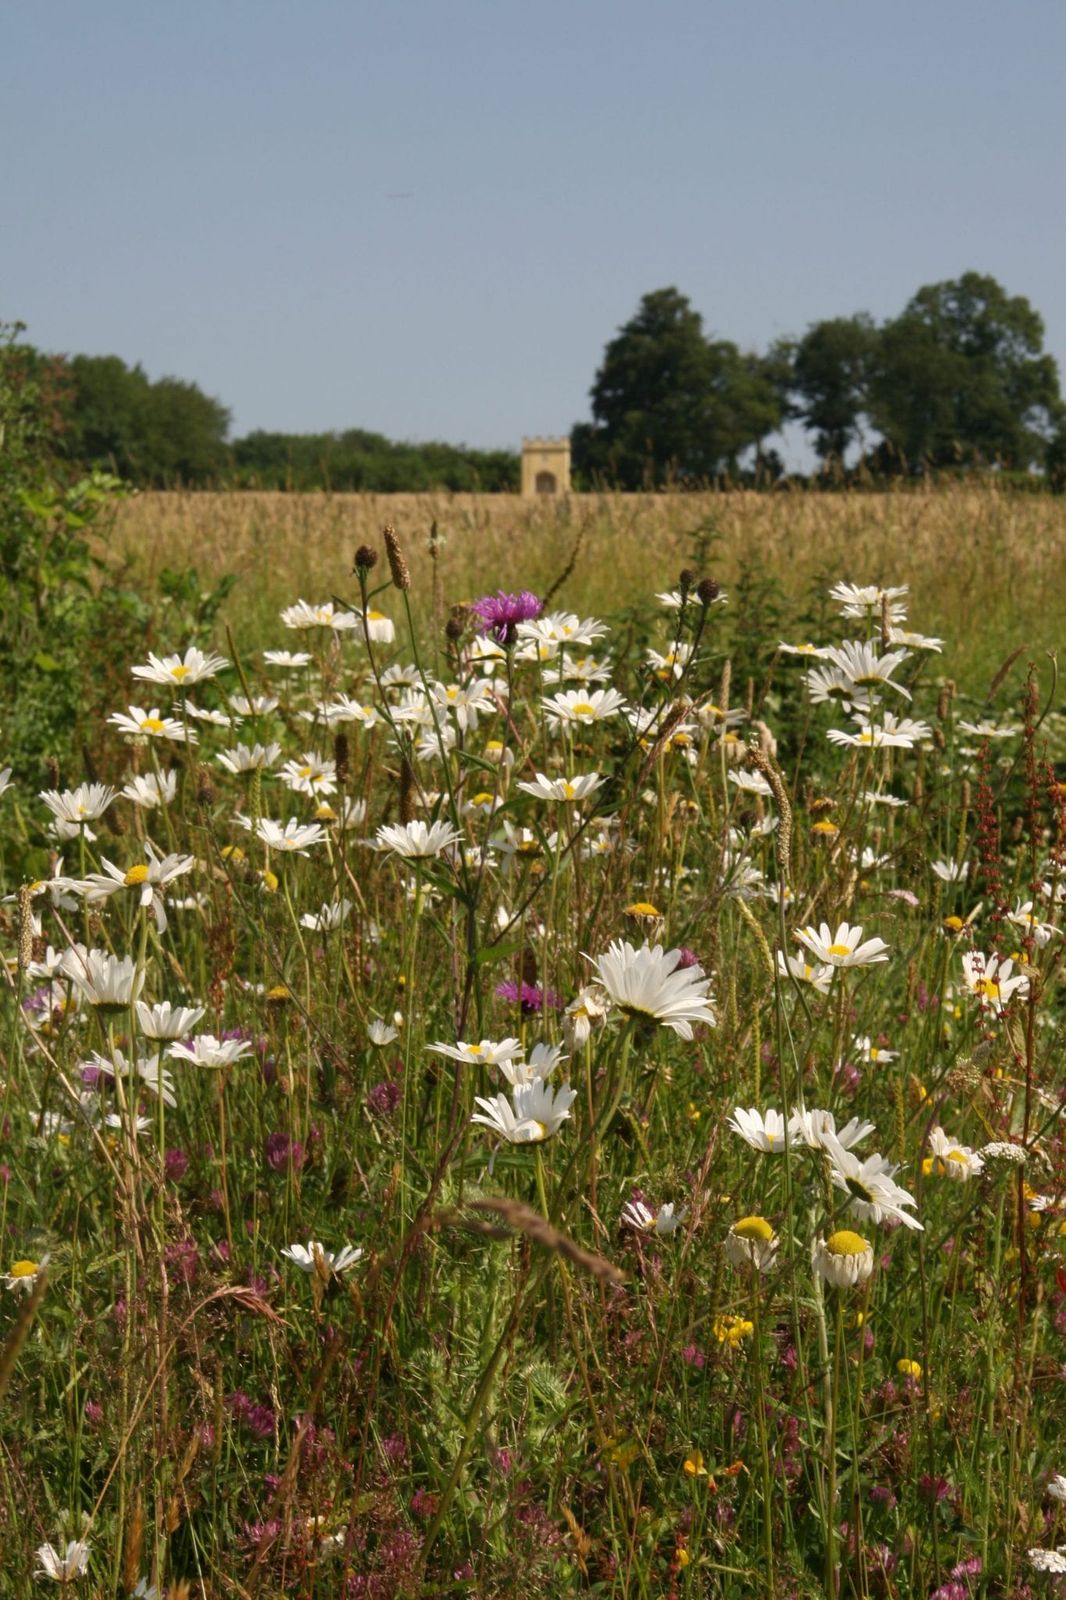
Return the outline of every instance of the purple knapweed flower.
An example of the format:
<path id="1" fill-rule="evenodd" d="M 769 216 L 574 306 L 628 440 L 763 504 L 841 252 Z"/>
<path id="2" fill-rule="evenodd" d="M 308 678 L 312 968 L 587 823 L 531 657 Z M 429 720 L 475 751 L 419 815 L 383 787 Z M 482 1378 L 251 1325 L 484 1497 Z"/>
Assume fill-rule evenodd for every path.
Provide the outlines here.
<path id="1" fill-rule="evenodd" d="M 479 633 L 490 633 L 500 646 L 509 647 L 514 643 L 518 624 L 538 617 L 543 609 L 543 602 L 528 590 L 513 594 L 499 590 L 495 596 L 486 596 L 472 603 L 469 609 L 479 620 Z"/>
<path id="2" fill-rule="evenodd" d="M 539 1013 L 546 1009 L 561 1010 L 563 1005 L 562 997 L 552 988 L 545 989 L 538 985 L 510 980 L 500 983 L 495 990 L 496 997 L 514 1004 L 519 1004 L 524 1014 Z"/>

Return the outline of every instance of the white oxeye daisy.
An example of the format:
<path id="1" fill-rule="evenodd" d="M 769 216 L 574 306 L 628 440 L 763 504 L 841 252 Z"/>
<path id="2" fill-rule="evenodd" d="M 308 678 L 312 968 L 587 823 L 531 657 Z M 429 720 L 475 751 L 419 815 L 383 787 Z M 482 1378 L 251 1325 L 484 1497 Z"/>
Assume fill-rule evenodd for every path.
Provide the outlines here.
<path id="1" fill-rule="evenodd" d="M 928 1146 L 930 1154 L 925 1168 L 931 1174 L 962 1182 L 979 1175 L 985 1169 L 982 1155 L 947 1135 L 940 1126 L 934 1126 L 929 1133 Z"/>
<path id="2" fill-rule="evenodd" d="M 339 1276 L 355 1265 L 365 1252 L 360 1248 L 346 1245 L 336 1252 L 327 1252 L 318 1241 L 309 1240 L 307 1245 L 296 1243 L 282 1249 L 280 1253 L 308 1275 L 316 1273 L 326 1282 L 333 1275 Z"/>
<path id="3" fill-rule="evenodd" d="M 250 746 L 240 742 L 234 749 L 217 753 L 216 758 L 220 765 L 234 775 L 250 771 L 262 770 L 271 767 L 281 754 L 281 745 L 274 740 L 266 745 L 256 743 Z"/>
<path id="4" fill-rule="evenodd" d="M 263 654 L 264 662 L 269 665 L 288 670 L 296 670 L 310 664 L 313 658 L 311 654 L 305 651 L 265 650 Z"/>
<path id="5" fill-rule="evenodd" d="M 577 1091 L 565 1084 L 554 1090 L 542 1080 L 514 1087 L 511 1100 L 501 1093 L 490 1099 L 475 1096 L 475 1102 L 482 1110 L 473 1114 L 471 1121 L 490 1127 L 507 1142 L 521 1144 L 540 1142 L 556 1134 L 570 1114 L 570 1108 L 577 1096 Z"/>
<path id="6" fill-rule="evenodd" d="M 990 721 L 986 720 L 975 722 L 960 719 L 957 725 L 959 729 L 973 736 L 985 739 L 996 739 L 1005 740 L 1016 736 L 1019 731 L 1015 726 L 1000 726 Z"/>
<path id="7" fill-rule="evenodd" d="M 109 1057 L 93 1051 L 88 1063 L 99 1072 L 116 1077 L 135 1079 L 170 1108 L 176 1108 L 173 1077 L 166 1068 L 161 1067 L 159 1056 L 139 1056 L 128 1059 L 122 1050 L 115 1049 Z"/>
<path id="8" fill-rule="evenodd" d="M 583 800 L 595 792 L 603 781 L 599 774 L 576 775 L 571 778 L 550 779 L 538 771 L 534 781 L 521 781 L 516 785 L 519 789 L 539 799 L 572 802 Z"/>
<path id="9" fill-rule="evenodd" d="M 285 763 L 278 774 L 282 781 L 293 791 L 315 796 L 320 795 L 329 795 L 335 792 L 337 787 L 335 762 L 324 759 L 313 752 L 304 752 L 299 759 L 293 759 Z"/>
<path id="10" fill-rule="evenodd" d="M 938 859 L 930 863 L 932 872 L 943 882 L 956 882 L 964 880 L 969 874 L 969 863 L 965 861 L 961 862 Z"/>
<path id="11" fill-rule="evenodd" d="M 1050 1497 L 1059 1502 L 1066 1502 L 1066 1476 L 1059 1474 L 1053 1474 L 1046 1485 L 1046 1491 Z"/>
<path id="12" fill-rule="evenodd" d="M 147 665 L 134 666 L 131 670 L 133 676 L 144 681 L 182 687 L 212 678 L 231 664 L 226 658 L 216 655 L 206 655 L 196 647 L 189 647 L 182 656 L 175 654 L 165 657 L 160 657 L 150 652 Z"/>
<path id="13" fill-rule="evenodd" d="M 800 982 L 810 983 L 820 994 L 827 994 L 833 980 L 835 971 L 834 967 L 823 963 L 816 965 L 804 961 L 802 957 L 787 957 L 779 950 L 777 954 L 777 971 L 783 977 L 790 976 Z"/>
<path id="14" fill-rule="evenodd" d="M 30 1293 L 37 1284 L 42 1264 L 28 1259 L 15 1260 L 7 1274 L 0 1276 L 0 1280 L 6 1288 L 17 1295 Z"/>
<path id="15" fill-rule="evenodd" d="M 500 1041 L 484 1039 L 477 1043 L 459 1042 L 454 1046 L 438 1042 L 426 1047 L 429 1052 L 440 1054 L 460 1062 L 499 1066 L 524 1054 L 524 1047 L 517 1038 L 508 1037 Z"/>
<path id="16" fill-rule="evenodd" d="M 172 1059 L 194 1065 L 215 1068 L 227 1066 L 251 1053 L 253 1048 L 250 1041 L 231 1039 L 221 1041 L 210 1033 L 195 1036 L 189 1043 L 182 1040 L 173 1042 L 168 1046 L 167 1055 Z"/>
<path id="17" fill-rule="evenodd" d="M 689 1215 L 689 1209 L 686 1205 L 676 1209 L 674 1203 L 665 1203 L 653 1212 L 642 1200 L 629 1201 L 623 1208 L 620 1217 L 621 1224 L 643 1232 L 652 1232 L 661 1237 L 669 1237 L 677 1231 Z"/>
<path id="18" fill-rule="evenodd" d="M 121 791 L 123 797 L 145 810 L 153 809 L 160 804 L 169 805 L 175 800 L 177 789 L 177 773 L 172 769 L 158 776 L 154 773 L 133 775 Z"/>
<path id="19" fill-rule="evenodd" d="M 160 738 L 181 742 L 186 741 L 187 733 L 182 723 L 173 718 L 161 716 L 156 706 L 147 711 L 140 707 L 131 705 L 126 713 L 117 712 L 110 715 L 106 721 L 118 728 L 129 737 L 137 739 Z M 189 742 L 196 743 L 196 737 L 191 731 L 187 734 Z"/>
<path id="20" fill-rule="evenodd" d="M 541 701 L 550 727 L 556 732 L 561 728 L 592 724 L 613 717 L 625 708 L 626 701 L 614 688 L 589 691 L 583 689 L 563 691 Z"/>
<path id="21" fill-rule="evenodd" d="M 105 951 L 81 947 L 67 952 L 65 967 L 77 990 L 87 1004 L 106 1011 L 127 1011 L 138 997 L 143 986 L 145 975 L 144 968 L 138 968 L 131 957 L 118 958 Z"/>
<path id="22" fill-rule="evenodd" d="M 230 696 L 230 704 L 233 710 L 241 717 L 250 716 L 255 717 L 268 715 L 278 708 L 279 702 L 276 696 L 262 695 L 254 696 L 250 699 L 240 694 Z"/>
<path id="23" fill-rule="evenodd" d="M 77 828 L 102 816 L 116 797 L 116 791 L 112 786 L 99 783 L 83 783 L 73 790 L 56 791 L 52 790 L 41 791 L 39 796 L 52 813 L 57 821 Z"/>
<path id="24" fill-rule="evenodd" d="M 49 1542 L 39 1546 L 36 1553 L 39 1564 L 34 1576 L 47 1577 L 65 1586 L 87 1572 L 90 1558 L 90 1546 L 87 1540 L 72 1540 L 67 1543 L 66 1550 L 62 1553 Z"/>
<path id="25" fill-rule="evenodd" d="M 136 1009 L 141 1032 L 145 1037 L 160 1040 L 182 1039 L 190 1035 L 205 1013 L 205 1008 L 201 1006 L 188 1007 L 172 1005 L 169 1000 L 153 1005 L 137 1000 Z"/>
<path id="26" fill-rule="evenodd" d="M 407 859 L 427 859 L 440 856 L 461 838 L 461 834 L 446 822 L 436 821 L 429 825 L 419 819 L 405 825 L 380 826 L 376 835 L 376 845 L 381 850 L 390 851 Z"/>
<path id="27" fill-rule="evenodd" d="M 794 937 L 808 949 L 820 963 L 834 967 L 847 968 L 872 964 L 889 959 L 889 948 L 879 937 L 862 942 L 862 927 L 841 923 L 834 933 L 824 921 L 817 930 L 812 926 L 795 932 Z"/>
<path id="28" fill-rule="evenodd" d="M 785 1120 L 781 1112 L 771 1107 L 764 1115 L 755 1108 L 746 1109 L 737 1107 L 727 1125 L 754 1149 L 765 1152 L 775 1152 L 785 1150 Z"/>
<path id="29" fill-rule="evenodd" d="M 571 1051 L 579 1050 L 586 1044 L 591 1034 L 593 1024 L 600 1022 L 605 1018 L 607 1010 L 606 996 L 596 986 L 589 986 L 581 989 L 576 997 L 565 1008 L 563 1023 L 566 1041 Z"/>
<path id="30" fill-rule="evenodd" d="M 513 1087 L 540 1080 L 547 1080 L 566 1057 L 561 1045 L 555 1046 L 539 1041 L 533 1046 L 528 1060 L 524 1061 L 516 1057 L 507 1057 L 495 1062 L 502 1074 Z"/>
<path id="31" fill-rule="evenodd" d="M 290 818 L 285 824 L 262 817 L 255 828 L 256 837 L 269 848 L 280 853 L 298 853 L 306 856 L 309 847 L 326 840 L 325 830 L 318 824 L 301 824 L 296 818 Z"/>
<path id="32" fill-rule="evenodd" d="M 789 1120 L 790 1141 L 816 1149 L 826 1149 L 826 1140 L 835 1140 L 844 1150 L 849 1150 L 875 1131 L 874 1124 L 852 1117 L 841 1129 L 837 1129 L 834 1114 L 830 1111 L 816 1108 L 802 1112 L 794 1110 Z"/>
<path id="33" fill-rule="evenodd" d="M 906 606 L 902 598 L 908 594 L 908 585 L 893 586 L 882 588 L 876 585 L 861 586 L 841 581 L 833 585 L 829 591 L 830 596 L 842 605 L 841 615 L 850 619 L 880 620 L 884 603 L 888 601 L 890 625 L 903 622 L 906 617 Z"/>
<path id="34" fill-rule="evenodd" d="M 398 1037 L 397 1029 L 391 1025 L 378 1018 L 373 1018 L 368 1027 L 368 1036 L 370 1043 L 376 1047 L 382 1048 L 395 1041 Z"/>
<path id="35" fill-rule="evenodd" d="M 850 1196 L 850 1208 L 860 1219 L 881 1223 L 888 1217 L 922 1232 L 922 1224 L 905 1209 L 916 1205 L 916 1199 L 895 1182 L 893 1175 L 898 1169 L 879 1154 L 873 1154 L 861 1161 L 841 1144 L 836 1137 L 826 1134 L 820 1142 L 829 1162 L 829 1176 L 832 1184 Z"/>
<path id="36" fill-rule="evenodd" d="M 740 1219 L 730 1228 L 723 1246 L 728 1259 L 735 1267 L 754 1266 L 760 1273 L 769 1271 L 774 1263 L 779 1241 L 770 1223 L 760 1215 L 752 1215 Z"/>
<path id="37" fill-rule="evenodd" d="M 294 605 L 284 608 L 280 614 L 280 619 L 285 626 L 294 630 L 305 630 L 317 627 L 332 628 L 335 632 L 349 631 L 362 625 L 356 613 L 337 610 L 331 601 L 314 606 L 300 598 Z"/>
<path id="38" fill-rule="evenodd" d="M 301 925 L 313 931 L 320 932 L 335 931 L 341 927 L 352 910 L 352 902 L 346 899 L 323 904 L 317 913 L 303 913 L 299 919 Z"/>
<path id="39" fill-rule="evenodd" d="M 1052 924 L 1040 921 L 1033 909 L 1032 900 L 1019 904 L 1008 914 L 1007 920 L 1021 929 L 1024 933 L 1032 938 L 1037 948 L 1043 948 L 1061 931 Z"/>
<path id="40" fill-rule="evenodd" d="M 365 624 L 366 636 L 372 642 L 389 644 L 395 640 L 395 626 L 391 618 L 377 610 L 367 609 L 364 620 Z"/>
<path id="41" fill-rule="evenodd" d="M 899 1052 L 873 1044 L 870 1036 L 855 1036 L 852 1042 L 856 1054 L 865 1062 L 872 1064 L 885 1064 L 898 1059 Z"/>
<path id="42" fill-rule="evenodd" d="M 827 1238 L 817 1240 L 812 1253 L 812 1263 L 815 1271 L 828 1283 L 839 1288 L 853 1287 L 868 1280 L 873 1271 L 874 1255 L 872 1245 L 852 1230 L 838 1230 Z"/>
<path id="43" fill-rule="evenodd" d="M 977 951 L 967 951 L 962 958 L 963 977 L 968 991 L 998 1016 L 1016 993 L 1021 999 L 1029 994 L 1029 980 L 1025 975 L 1012 973 L 1013 963 L 1010 957 L 1004 960 L 994 955 L 989 956 Z"/>
<path id="44" fill-rule="evenodd" d="M 710 1005 L 709 982 L 699 965 L 680 967 L 683 952 L 678 949 L 667 952 L 660 945 L 635 948 L 625 941 L 612 941 L 606 953 L 597 958 L 594 964 L 596 981 L 615 1005 L 631 1018 L 658 1023 L 671 1029 L 684 1039 L 691 1040 L 694 1022 L 716 1026 L 716 1017 Z"/>
<path id="45" fill-rule="evenodd" d="M 163 933 L 167 926 L 163 890 L 177 879 L 196 868 L 196 860 L 193 856 L 158 855 L 150 840 L 145 840 L 146 861 L 136 863 L 125 870 L 102 857 L 103 874 L 91 874 L 86 881 L 86 898 L 89 904 L 99 904 L 125 888 L 133 889 L 138 895 L 140 908 L 152 911 L 158 931 Z"/>

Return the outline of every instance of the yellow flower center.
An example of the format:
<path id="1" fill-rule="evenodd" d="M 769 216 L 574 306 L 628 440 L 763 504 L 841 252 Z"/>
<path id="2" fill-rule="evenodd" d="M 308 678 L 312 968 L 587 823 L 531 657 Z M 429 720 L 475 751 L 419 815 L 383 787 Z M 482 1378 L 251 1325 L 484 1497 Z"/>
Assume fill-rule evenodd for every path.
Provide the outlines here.
<path id="1" fill-rule="evenodd" d="M 840 943 L 834 943 L 828 947 L 828 953 L 833 956 L 846 957 L 852 953 L 851 946 Z"/>
<path id="2" fill-rule="evenodd" d="M 170 669 L 171 676 L 180 683 L 186 677 L 191 669 L 188 665 L 179 663 Z"/>
<path id="3" fill-rule="evenodd" d="M 39 1269 L 38 1263 L 27 1259 L 22 1259 L 13 1263 L 8 1276 L 15 1279 L 23 1279 L 33 1277 L 38 1273 Z"/>
<path id="4" fill-rule="evenodd" d="M 839 1230 L 831 1235 L 826 1241 L 826 1247 L 830 1254 L 841 1257 L 851 1257 L 864 1255 L 870 1247 L 867 1241 L 851 1230 Z"/>
<path id="5" fill-rule="evenodd" d="M 141 863 L 130 868 L 124 876 L 124 884 L 129 887 L 134 887 L 145 883 L 149 876 L 149 868 L 147 864 Z"/>
<path id="6" fill-rule="evenodd" d="M 155 717 L 144 717 L 140 724 L 142 731 L 150 733 L 159 734 L 163 732 L 164 727 L 164 723 L 162 719 Z"/>
<path id="7" fill-rule="evenodd" d="M 953 932 L 958 932 L 962 930 L 965 925 L 962 918 L 956 915 L 950 915 L 944 919 L 944 927 Z"/>
<path id="8" fill-rule="evenodd" d="M 563 794 L 565 799 L 572 800 L 575 798 L 576 790 L 574 785 L 568 780 L 563 780 Z"/>
<path id="9" fill-rule="evenodd" d="M 838 827 L 830 821 L 823 819 L 812 825 L 812 832 L 828 836 L 835 836 L 839 831 Z"/>
<path id="10" fill-rule="evenodd" d="M 573 705 L 573 714 L 576 716 L 586 715 L 595 716 L 595 708 L 591 703 L 585 702 L 578 702 Z"/>
<path id="11" fill-rule="evenodd" d="M 769 1243 L 774 1237 L 772 1227 L 766 1219 L 757 1215 L 753 1215 L 742 1218 L 734 1225 L 732 1231 L 735 1236 L 747 1240 Z"/>
<path id="12" fill-rule="evenodd" d="M 385 620 L 384 614 L 379 611 L 373 610 L 367 611 L 367 620 L 370 622 L 379 622 Z"/>
<path id="13" fill-rule="evenodd" d="M 268 868 L 260 870 L 259 875 L 262 881 L 264 888 L 269 892 L 276 892 L 279 885 L 279 880 L 275 873 Z"/>
<path id="14" fill-rule="evenodd" d="M 483 791 L 473 796 L 471 803 L 476 806 L 491 806 L 494 800 L 494 796 L 491 792 Z"/>
<path id="15" fill-rule="evenodd" d="M 661 912 L 650 902 L 635 902 L 625 908 L 625 914 L 637 918 L 657 918 L 661 916 Z"/>
<path id="16" fill-rule="evenodd" d="M 975 983 L 975 993 L 984 998 L 991 1000 L 999 999 L 1000 991 L 999 984 L 989 978 L 982 978 Z"/>
<path id="17" fill-rule="evenodd" d="M 483 1053 L 480 1044 L 463 1044 L 461 1048 L 472 1059 L 480 1059 Z"/>

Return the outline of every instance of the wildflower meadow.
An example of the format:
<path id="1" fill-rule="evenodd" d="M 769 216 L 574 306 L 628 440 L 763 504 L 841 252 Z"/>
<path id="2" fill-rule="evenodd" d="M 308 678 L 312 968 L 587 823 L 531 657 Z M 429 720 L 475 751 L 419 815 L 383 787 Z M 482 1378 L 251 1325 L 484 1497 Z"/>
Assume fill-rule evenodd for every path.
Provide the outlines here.
<path id="1" fill-rule="evenodd" d="M 0 773 L 4 990 L 0 1063 L 0 1596 L 342 1598 L 443 1597 L 1033 1597 L 1061 1592 L 1066 1568 L 1066 1185 L 1061 977 L 1066 890 L 1066 794 L 1055 660 L 1016 651 L 989 684 L 954 680 L 951 639 L 926 636 L 903 582 L 826 578 L 810 637 L 731 633 L 730 595 L 708 570 L 647 571 L 647 593 L 618 617 L 569 611 L 565 573 L 531 591 L 518 544 L 473 596 L 417 595 L 404 539 L 389 526 L 320 592 L 291 596 L 255 649 L 202 608 L 177 637 L 151 630 L 108 688 L 111 708 L 64 758 Z"/>

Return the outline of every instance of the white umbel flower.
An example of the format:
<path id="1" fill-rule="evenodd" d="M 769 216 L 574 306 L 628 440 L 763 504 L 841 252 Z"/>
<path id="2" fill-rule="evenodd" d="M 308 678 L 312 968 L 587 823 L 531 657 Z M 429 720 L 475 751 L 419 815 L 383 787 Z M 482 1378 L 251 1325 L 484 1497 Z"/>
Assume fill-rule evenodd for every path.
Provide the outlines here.
<path id="1" fill-rule="evenodd" d="M 492 1098 L 475 1097 L 475 1102 L 481 1109 L 473 1114 L 471 1120 L 491 1128 L 507 1142 L 521 1144 L 540 1142 L 556 1134 L 570 1114 L 570 1110 L 578 1092 L 565 1084 L 554 1090 L 541 1079 L 533 1083 L 518 1086 L 513 1091 L 511 1099 L 501 1093 Z"/>
<path id="2" fill-rule="evenodd" d="M 636 947 L 624 941 L 612 941 L 607 952 L 595 960 L 596 981 L 609 997 L 627 1016 L 655 1022 L 670 1028 L 684 1039 L 691 1040 L 693 1023 L 717 1024 L 709 1003 L 708 981 L 699 965 L 679 968 L 683 953 L 678 949 L 666 952 L 661 945 Z"/>
<path id="3" fill-rule="evenodd" d="M 1028 1549 L 1027 1553 L 1030 1563 L 1036 1571 L 1045 1572 L 1060 1575 L 1066 1573 L 1066 1547 L 1061 1547 L 1057 1549 L 1045 1549 L 1037 1547 Z"/>
<path id="4" fill-rule="evenodd" d="M 812 926 L 795 932 L 794 937 L 814 955 L 819 963 L 837 968 L 847 968 L 868 965 L 887 960 L 889 956 L 889 948 L 879 937 L 862 942 L 862 927 L 841 923 L 834 933 L 824 921 L 817 930 Z"/>

